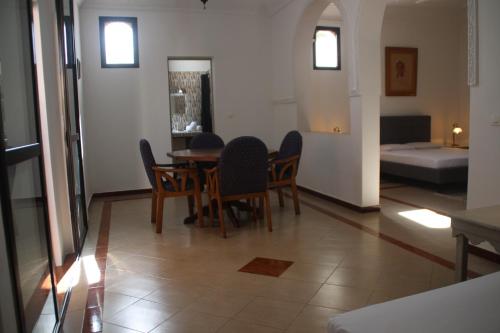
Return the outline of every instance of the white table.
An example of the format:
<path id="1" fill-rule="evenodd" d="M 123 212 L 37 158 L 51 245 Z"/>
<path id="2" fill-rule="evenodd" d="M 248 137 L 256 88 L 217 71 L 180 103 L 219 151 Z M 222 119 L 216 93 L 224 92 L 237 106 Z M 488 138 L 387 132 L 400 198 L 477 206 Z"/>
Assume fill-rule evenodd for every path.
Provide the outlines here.
<path id="1" fill-rule="evenodd" d="M 455 277 L 457 281 L 465 281 L 467 277 L 468 247 L 469 240 L 474 245 L 487 241 L 495 248 L 497 252 L 500 252 L 500 205 L 461 211 L 451 213 L 451 219 L 452 235 L 457 238 L 457 245 Z"/>

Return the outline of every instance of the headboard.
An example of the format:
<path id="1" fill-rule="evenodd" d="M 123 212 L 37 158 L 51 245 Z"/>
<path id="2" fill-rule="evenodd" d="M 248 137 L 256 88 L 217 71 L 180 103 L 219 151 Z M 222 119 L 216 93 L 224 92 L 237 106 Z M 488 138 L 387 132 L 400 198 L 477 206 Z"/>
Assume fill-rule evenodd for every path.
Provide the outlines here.
<path id="1" fill-rule="evenodd" d="M 382 116 L 380 120 L 380 144 L 402 144 L 410 142 L 430 142 L 431 138 L 431 116 Z"/>

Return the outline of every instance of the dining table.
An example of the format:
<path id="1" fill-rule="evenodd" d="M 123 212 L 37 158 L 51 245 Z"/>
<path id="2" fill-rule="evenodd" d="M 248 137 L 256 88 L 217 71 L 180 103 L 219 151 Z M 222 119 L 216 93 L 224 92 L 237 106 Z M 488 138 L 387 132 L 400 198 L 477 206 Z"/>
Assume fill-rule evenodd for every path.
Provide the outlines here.
<path id="1" fill-rule="evenodd" d="M 215 149 L 189 149 L 177 150 L 167 153 L 167 156 L 177 161 L 192 162 L 194 163 L 199 162 L 217 162 L 220 158 L 223 148 L 219 148 Z M 277 151 L 272 149 L 268 151 L 269 158 L 276 157 Z"/>
<path id="2" fill-rule="evenodd" d="M 218 148 L 216 149 L 189 149 L 177 150 L 167 153 L 167 156 L 177 161 L 190 162 L 196 163 L 197 162 L 217 162 L 219 159 L 222 152 L 223 148 Z"/>
<path id="3" fill-rule="evenodd" d="M 167 153 L 167 156 L 171 158 L 176 162 L 186 162 L 194 165 L 201 162 L 212 162 L 217 163 L 219 160 L 222 152 L 224 148 L 217 148 L 215 149 L 188 149 L 176 150 Z M 238 227 L 239 225 L 239 221 L 231 207 L 235 207 L 239 211 L 245 211 L 250 212 L 254 210 L 246 203 L 242 202 L 231 202 L 227 210 L 228 215 L 233 224 Z M 194 224 L 197 218 L 197 214 L 186 217 L 184 221 L 185 224 Z M 277 151 L 272 149 L 268 151 L 268 157 L 271 159 L 277 155 Z M 209 213 L 208 205 L 203 207 L 203 215 L 208 217 Z M 263 215 L 261 209 L 257 209 L 259 218 Z M 217 205 L 210 202 L 216 210 Z"/>

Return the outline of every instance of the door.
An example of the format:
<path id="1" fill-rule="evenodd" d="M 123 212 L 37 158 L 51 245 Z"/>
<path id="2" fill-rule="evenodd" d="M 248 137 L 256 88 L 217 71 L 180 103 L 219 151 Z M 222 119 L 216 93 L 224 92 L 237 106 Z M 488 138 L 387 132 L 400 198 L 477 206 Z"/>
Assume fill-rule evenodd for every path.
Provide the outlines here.
<path id="1" fill-rule="evenodd" d="M 81 250 L 87 231 L 87 217 L 82 156 L 82 150 L 80 126 L 81 121 L 79 110 L 78 88 L 79 72 L 79 61 L 76 56 L 75 49 L 74 26 L 74 4 L 73 0 L 58 0 L 57 2 L 60 30 L 60 43 L 63 50 L 65 68 L 64 72 L 65 92 L 66 122 L 66 137 L 68 152 L 67 158 L 68 178 L 72 216 L 75 245 L 78 254 Z"/>
<path id="2" fill-rule="evenodd" d="M 39 128 L 38 107 L 32 29 L 32 1 L 0 0 L 0 165 L 1 224 L 0 251 L 5 248 L 5 259 L 7 266 L 1 269 L 3 288 L 10 282 L 10 290 L 14 291 L 13 300 L 17 325 L 23 332 L 52 332 L 59 321 L 57 307 L 48 223 L 44 176 Z M 10 324 L 1 320 L 0 325 Z"/>

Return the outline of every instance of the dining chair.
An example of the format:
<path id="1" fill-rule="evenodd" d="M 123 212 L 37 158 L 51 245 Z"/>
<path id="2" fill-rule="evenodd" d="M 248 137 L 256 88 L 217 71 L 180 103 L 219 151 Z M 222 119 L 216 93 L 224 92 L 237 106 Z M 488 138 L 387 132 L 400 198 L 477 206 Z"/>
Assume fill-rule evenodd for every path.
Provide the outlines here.
<path id="1" fill-rule="evenodd" d="M 193 137 L 189 145 L 190 149 L 211 149 L 224 148 L 225 144 L 221 137 L 216 134 L 212 133 L 200 133 Z"/>
<path id="2" fill-rule="evenodd" d="M 224 148 L 225 144 L 221 137 L 213 133 L 200 133 L 193 137 L 189 145 L 190 149 L 219 149 Z M 214 162 L 197 162 L 196 165 L 200 182 L 200 186 L 202 190 L 206 182 L 204 170 L 213 168 L 218 164 Z"/>
<path id="3" fill-rule="evenodd" d="M 253 137 L 239 137 L 228 143 L 222 152 L 220 159 L 216 167 L 209 170 L 205 170 L 207 181 L 207 190 L 210 203 L 214 198 L 217 203 L 219 224 L 221 234 L 225 239 L 227 235 L 224 224 L 223 207 L 227 203 L 233 201 L 238 201 L 243 199 L 252 200 L 258 198 L 264 200 L 267 217 L 268 231 L 272 232 L 272 222 L 268 191 L 268 152 L 267 148 L 263 142 L 257 138 Z M 209 209 L 210 219 L 212 223 L 214 217 L 212 205 L 209 205 Z"/>
<path id="4" fill-rule="evenodd" d="M 278 193 L 280 207 L 284 207 L 283 193 L 282 190 L 285 187 L 290 187 L 292 192 L 292 196 L 294 204 L 295 214 L 300 216 L 300 208 L 298 195 L 298 191 L 296 183 L 296 177 L 298 170 L 302 149 L 302 135 L 297 131 L 290 131 L 284 138 L 282 142 L 278 153 L 276 157 L 270 161 L 270 174 L 269 189 L 276 189 Z"/>
<path id="5" fill-rule="evenodd" d="M 199 227 L 203 226 L 203 218 L 201 196 L 197 170 L 193 168 L 189 168 L 187 164 L 157 164 L 155 160 L 149 143 L 145 138 L 140 141 L 140 151 L 146 173 L 152 187 L 152 198 L 151 223 L 156 223 L 156 232 L 161 234 L 163 222 L 163 204 L 165 198 L 169 198 L 187 196 L 190 215 L 194 215 L 193 208 L 193 197 L 196 205 Z"/>

